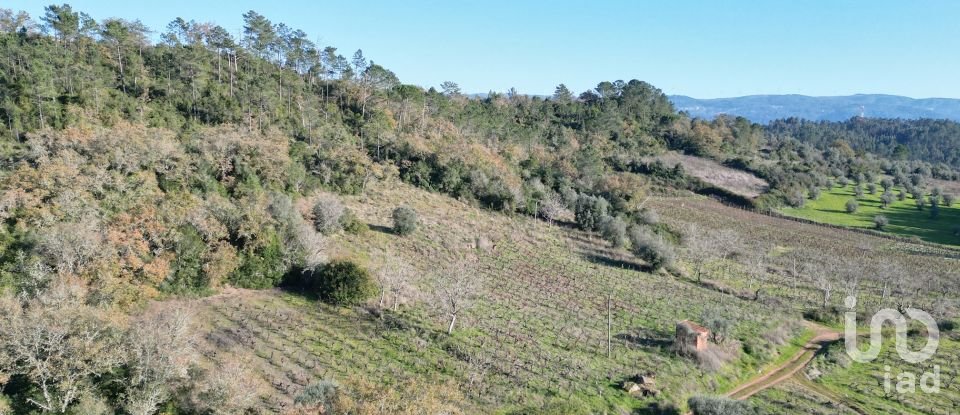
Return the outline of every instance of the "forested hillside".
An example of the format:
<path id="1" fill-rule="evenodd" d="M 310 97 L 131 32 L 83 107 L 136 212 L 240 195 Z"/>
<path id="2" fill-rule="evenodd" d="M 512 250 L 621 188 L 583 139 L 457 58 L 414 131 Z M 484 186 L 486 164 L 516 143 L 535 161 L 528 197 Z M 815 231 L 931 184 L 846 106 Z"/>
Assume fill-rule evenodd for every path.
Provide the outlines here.
<path id="1" fill-rule="evenodd" d="M 772 121 L 766 128 L 769 133 L 776 136 L 788 136 L 824 149 L 839 141 L 847 142 L 855 151 L 871 153 L 883 158 L 894 160 L 914 160 L 923 161 L 934 165 L 938 175 L 949 175 L 948 171 L 960 168 L 960 123 L 948 120 L 924 119 L 917 120 L 862 118 L 857 117 L 841 122 L 814 122 L 794 118 Z"/>
<path id="2" fill-rule="evenodd" d="M 768 131 L 744 118 L 692 119 L 677 111 L 659 89 L 643 81 L 605 81 L 578 95 L 561 84 L 550 98 L 529 97 L 514 90 L 471 99 L 449 80 L 434 88 L 407 84 L 359 50 L 349 53 L 311 42 L 306 32 L 247 11 L 241 38 L 213 23 L 178 18 L 156 33 L 136 20 L 95 19 L 66 5 L 53 5 L 37 18 L 0 8 L 0 334 L 0 413 L 251 413 L 268 401 L 272 410 L 324 411 L 333 402 L 346 413 L 416 413 L 420 404 L 448 414 L 478 406 L 523 410 L 529 400 L 553 414 L 567 409 L 553 398 L 580 402 L 569 413 L 615 410 L 679 411 L 687 397 L 705 390 L 715 393 L 776 359 L 798 327 L 793 320 L 803 307 L 834 316 L 833 274 L 793 269 L 775 240 L 762 248 L 728 230 L 700 231 L 689 217 L 662 223 L 655 209 L 674 209 L 650 198 L 704 193 L 748 208 L 773 209 L 837 180 L 875 181 L 882 176 L 923 196 L 932 178 L 956 178 L 957 159 L 947 124 L 870 124 L 840 135 L 833 127 L 787 122 Z M 688 176 L 682 164 L 668 165 L 654 158 L 668 150 L 709 158 L 763 177 L 771 189 L 753 200 Z M 682 354 L 666 347 L 674 323 L 692 312 L 716 328 L 716 354 Z M 635 397 L 618 384 L 637 361 L 663 370 L 664 394 Z M 940 153 L 905 138 L 906 152 L 867 139 L 887 134 L 912 136 L 942 132 Z M 936 274 L 929 286 L 897 288 L 898 301 L 937 302 L 934 293 L 954 278 Z M 768 262 L 778 261 L 773 275 L 810 279 L 793 285 L 790 298 L 769 295 Z M 469 303 L 476 303 L 474 324 L 457 337 Z M 317 332 L 303 333 L 283 311 L 295 314 Z M 619 307 L 622 333 L 613 333 L 614 307 Z M 372 372 L 392 383 L 386 387 L 362 376 Z M 582 310 L 600 313 L 605 304 L 607 326 Z M 405 395 L 383 392 L 398 384 L 412 391 Z M 816 253 L 796 247 L 806 260 L 821 261 Z M 730 279 L 719 285 L 700 277 L 711 274 Z M 683 304 L 674 300 L 687 290 L 697 293 Z M 785 304 L 783 313 L 764 313 L 766 307 Z M 314 377 L 341 375 L 342 385 Z M 310 379 L 292 369 L 312 369 Z M 880 249 L 862 260 L 881 258 Z"/>

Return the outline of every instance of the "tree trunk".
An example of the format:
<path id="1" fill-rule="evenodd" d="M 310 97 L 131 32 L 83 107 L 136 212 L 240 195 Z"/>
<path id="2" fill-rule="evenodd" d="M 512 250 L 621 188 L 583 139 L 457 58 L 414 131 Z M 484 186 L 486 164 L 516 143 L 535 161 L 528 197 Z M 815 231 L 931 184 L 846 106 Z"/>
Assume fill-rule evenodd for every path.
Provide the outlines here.
<path id="1" fill-rule="evenodd" d="M 448 328 L 448 335 L 452 335 L 452 332 L 457 319 L 457 316 L 454 314 L 452 317 L 450 324 Z"/>

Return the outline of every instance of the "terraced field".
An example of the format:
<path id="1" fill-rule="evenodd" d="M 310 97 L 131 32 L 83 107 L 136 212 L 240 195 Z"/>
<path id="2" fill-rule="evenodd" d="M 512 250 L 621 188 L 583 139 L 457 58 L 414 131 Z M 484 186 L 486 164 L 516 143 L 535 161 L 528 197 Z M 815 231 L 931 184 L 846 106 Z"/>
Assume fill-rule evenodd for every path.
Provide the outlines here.
<path id="1" fill-rule="evenodd" d="M 383 310 L 375 306 L 351 309 L 328 307 L 282 291 L 232 291 L 196 302 L 205 323 L 203 350 L 210 367 L 240 360 L 261 381 L 254 389 L 269 407 L 281 412 L 308 383 L 323 379 L 347 382 L 360 378 L 376 382 L 379 388 L 394 389 L 466 412 L 536 408 L 554 400 L 573 401 L 599 412 L 655 413 L 670 408 L 682 409 L 688 396 L 722 394 L 797 350 L 796 345 L 776 343 L 772 335 L 800 319 L 802 312 L 820 301 L 816 283 L 790 274 L 771 262 L 762 299 L 746 295 L 754 283 L 743 277 L 736 259 L 714 263 L 705 282 L 697 283 L 690 278 L 643 271 L 644 265 L 587 233 L 523 217 L 510 217 L 477 209 L 451 199 L 396 183 L 374 185 L 365 195 L 346 199 L 347 206 L 372 227 L 366 235 L 340 234 L 330 242 L 330 257 L 352 257 L 376 269 L 387 249 L 417 269 L 407 288 L 396 299 L 388 297 Z M 856 250 L 865 245 L 905 263 L 923 264 L 933 271 L 955 267 L 958 261 L 934 255 L 920 246 L 793 222 L 730 208 L 702 197 L 650 200 L 667 225 L 677 230 L 694 221 L 707 229 L 735 228 L 744 233 L 734 250 L 740 252 L 760 245 L 774 257 L 789 252 L 795 246 L 815 240 L 820 249 Z M 708 310 L 734 322 L 730 345 L 739 351 L 734 360 L 719 371 L 709 370 L 670 350 L 675 322 L 685 319 L 699 319 Z M 462 315 L 452 336 L 445 334 L 449 318 L 434 310 L 428 282 L 443 264 L 463 260 L 475 265 L 479 289 L 477 304 Z M 794 394 L 795 381 L 760 393 L 751 399 L 762 406 L 785 405 L 780 413 L 802 413 L 813 408 L 827 411 L 815 393 Z M 401 201 L 420 211 L 422 224 L 417 234 L 403 238 L 386 231 L 391 211 Z M 619 387 L 622 381 L 639 373 L 655 373 L 658 396 L 633 398 Z M 878 298 L 869 284 L 863 284 L 864 298 Z M 449 385 L 449 393 L 436 393 L 430 385 Z M 937 281 L 950 282 L 951 274 L 934 272 Z M 796 328 L 787 337 L 802 335 Z"/>
<path id="2" fill-rule="evenodd" d="M 332 256 L 350 256 L 374 265 L 387 246 L 419 270 L 398 310 L 338 309 L 319 305 L 283 292 L 237 292 L 200 301 L 207 324 L 206 349 L 212 363 L 238 355 L 247 357 L 250 366 L 262 379 L 263 398 L 276 408 L 284 407 L 309 381 L 364 376 L 389 385 L 413 377 L 428 383 L 454 383 L 476 407 L 510 409 L 538 405 L 553 398 L 574 399 L 598 411 L 640 411 L 681 405 L 694 393 L 722 393 L 777 357 L 776 347 L 763 338 L 795 317 L 769 309 L 764 303 L 741 299 L 664 274 L 638 271 L 643 266 L 586 233 L 526 218 L 513 218 L 472 208 L 444 197 L 400 185 L 377 188 L 362 198 L 348 200 L 348 206 L 375 229 L 363 236 L 341 235 L 332 244 Z M 670 348 L 676 321 L 697 318 L 708 308 L 736 322 L 732 337 L 749 340 L 757 354 L 740 353 L 732 364 L 719 371 L 704 370 L 694 360 L 676 355 Z M 482 289 L 476 306 L 464 315 L 451 337 L 446 334 L 447 317 L 432 311 L 426 283 L 439 266 L 462 257 L 475 263 Z M 415 235 L 405 239 L 379 230 L 387 225 L 390 211 L 400 199 L 420 210 L 423 226 Z M 649 371 L 656 374 L 659 396 L 639 399 L 630 396 L 619 387 L 626 378 Z M 475 249 L 477 235 L 489 240 L 485 249 Z"/>

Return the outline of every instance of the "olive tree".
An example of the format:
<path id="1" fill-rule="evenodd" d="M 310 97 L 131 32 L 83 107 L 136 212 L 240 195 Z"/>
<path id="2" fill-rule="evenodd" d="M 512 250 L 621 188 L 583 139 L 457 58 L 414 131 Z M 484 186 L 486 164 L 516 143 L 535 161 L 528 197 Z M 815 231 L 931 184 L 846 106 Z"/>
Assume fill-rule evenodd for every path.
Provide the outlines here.
<path id="1" fill-rule="evenodd" d="M 851 213 L 855 213 L 859 209 L 859 205 L 856 199 L 851 199 L 846 202 L 845 207 L 847 212 L 853 214 Z"/>
<path id="2" fill-rule="evenodd" d="M 647 262 L 653 270 L 658 270 L 662 268 L 671 266 L 675 259 L 675 254 L 672 247 L 661 236 L 654 233 L 645 228 L 635 226 L 630 228 L 629 237 L 631 244 L 631 250 L 635 256 Z"/>
<path id="3" fill-rule="evenodd" d="M 889 223 L 889 221 L 887 217 L 883 215 L 878 215 L 874 217 L 874 224 L 876 229 L 879 230 L 884 230 L 885 228 Z"/>

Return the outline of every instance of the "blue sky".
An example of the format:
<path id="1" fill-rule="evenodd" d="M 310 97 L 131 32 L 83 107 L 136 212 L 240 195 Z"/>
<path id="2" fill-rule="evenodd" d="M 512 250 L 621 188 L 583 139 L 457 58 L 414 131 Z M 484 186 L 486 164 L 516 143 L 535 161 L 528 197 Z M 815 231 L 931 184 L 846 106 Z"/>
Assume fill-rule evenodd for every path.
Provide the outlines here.
<path id="1" fill-rule="evenodd" d="M 960 1 L 729 0 L 725 1 L 469 1 L 394 0 L 338 1 L 281 0 L 208 2 L 197 0 L 130 1 L 78 0 L 69 3 L 99 19 L 108 17 L 137 18 L 159 32 L 175 17 L 215 22 L 235 32 L 242 27 L 242 12 L 253 9 L 273 20 L 305 31 L 322 45 L 336 45 L 347 57 L 360 47 L 367 57 L 396 72 L 404 82 L 434 87 L 447 79 L 459 83 L 465 92 L 504 91 L 513 86 L 523 93 L 549 94 L 561 81 L 577 92 L 594 87 L 599 81 L 636 78 L 650 82 L 668 93 L 705 98 L 763 94 L 845 95 L 855 93 L 884 93 L 918 97 L 960 97 Z M 46 1 L 5 0 L 1 7 L 26 10 L 38 20 Z"/>

